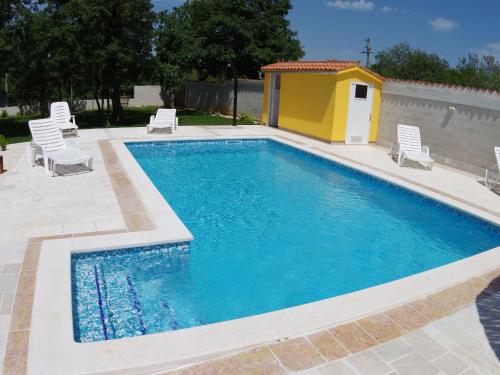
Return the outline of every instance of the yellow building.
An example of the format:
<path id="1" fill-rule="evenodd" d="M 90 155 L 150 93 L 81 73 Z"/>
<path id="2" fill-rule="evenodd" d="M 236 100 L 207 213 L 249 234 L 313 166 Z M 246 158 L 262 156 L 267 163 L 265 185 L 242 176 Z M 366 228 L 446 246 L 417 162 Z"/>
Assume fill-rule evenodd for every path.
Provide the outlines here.
<path id="1" fill-rule="evenodd" d="M 359 65 L 358 61 L 344 61 L 331 60 L 327 61 L 307 61 L 279 62 L 262 67 L 261 70 L 265 73 L 263 113 L 262 117 L 264 124 L 287 130 L 329 142 L 344 142 L 350 144 L 361 144 L 376 141 L 380 106 L 381 90 L 383 78 L 377 74 Z"/>

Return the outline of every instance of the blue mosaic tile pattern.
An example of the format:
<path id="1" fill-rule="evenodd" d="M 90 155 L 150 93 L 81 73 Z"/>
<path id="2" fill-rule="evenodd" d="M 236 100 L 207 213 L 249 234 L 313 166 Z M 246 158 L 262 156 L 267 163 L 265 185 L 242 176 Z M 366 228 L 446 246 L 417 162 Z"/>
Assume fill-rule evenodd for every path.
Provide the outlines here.
<path id="1" fill-rule="evenodd" d="M 169 302 L 171 296 L 167 293 L 164 299 L 154 294 L 161 289 L 162 282 L 169 279 L 169 274 L 173 277 L 181 270 L 186 267 L 189 256 L 189 243 L 166 244 L 125 249 L 72 254 L 72 285 L 74 336 L 76 342 L 92 342 L 155 333 L 182 328 L 183 324 L 177 322 L 176 314 L 186 312 L 184 307 L 178 311 L 175 307 L 175 303 Z M 144 315 L 144 308 L 148 313 Z"/>

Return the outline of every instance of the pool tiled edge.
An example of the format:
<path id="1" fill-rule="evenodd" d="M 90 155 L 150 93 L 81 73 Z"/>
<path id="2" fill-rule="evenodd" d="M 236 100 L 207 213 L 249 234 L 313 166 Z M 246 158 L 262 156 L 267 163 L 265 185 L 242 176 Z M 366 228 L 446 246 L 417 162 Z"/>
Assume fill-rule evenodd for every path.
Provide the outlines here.
<path id="1" fill-rule="evenodd" d="M 500 267 L 487 273 L 450 287 L 421 299 L 383 311 L 367 317 L 305 335 L 291 338 L 284 338 L 278 342 L 260 346 L 235 354 L 165 372 L 158 372 L 158 374 L 167 375 L 207 374 L 211 373 L 226 374 L 238 373 L 242 368 L 253 369 L 256 373 L 275 374 L 307 370 L 319 366 L 324 366 L 346 357 L 371 349 L 380 345 L 399 338 L 473 304 L 480 293 L 488 293 L 488 285 L 491 281 L 500 276 Z"/>
<path id="2" fill-rule="evenodd" d="M 21 267 L 11 319 L 4 361 L 3 374 L 21 375 L 26 373 L 29 337 L 31 325 L 31 318 L 38 262 L 42 244 L 44 240 L 49 240 L 90 236 L 97 236 L 149 230 L 156 228 L 135 189 L 131 183 L 110 142 L 105 140 L 98 142 L 106 168 L 126 224 L 126 229 L 103 230 L 94 232 L 40 237 L 28 239 L 25 255 Z"/>

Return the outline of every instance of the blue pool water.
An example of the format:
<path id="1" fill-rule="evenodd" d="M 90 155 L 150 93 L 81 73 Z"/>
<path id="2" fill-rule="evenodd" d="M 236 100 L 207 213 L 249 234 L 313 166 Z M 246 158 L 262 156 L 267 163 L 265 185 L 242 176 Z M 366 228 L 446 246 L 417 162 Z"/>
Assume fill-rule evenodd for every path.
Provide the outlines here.
<path id="1" fill-rule="evenodd" d="M 394 280 L 458 260 L 500 245 L 500 228 L 421 196 L 351 169 L 270 140 L 241 141 L 193 141 L 150 143 L 131 143 L 126 146 L 194 236 L 187 253 L 184 246 L 165 246 L 72 256 L 75 340 L 84 342 L 125 337 L 173 330 L 238 318 L 285 308 L 340 295 Z"/>

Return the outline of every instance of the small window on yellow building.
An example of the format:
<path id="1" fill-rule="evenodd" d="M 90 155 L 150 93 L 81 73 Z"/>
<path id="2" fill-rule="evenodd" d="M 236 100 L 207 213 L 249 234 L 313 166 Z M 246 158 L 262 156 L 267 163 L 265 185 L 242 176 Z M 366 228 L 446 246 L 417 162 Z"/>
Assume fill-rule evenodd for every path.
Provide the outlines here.
<path id="1" fill-rule="evenodd" d="M 368 87 L 367 85 L 356 84 L 355 94 L 355 98 L 360 99 L 367 99 Z"/>

